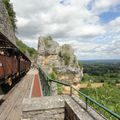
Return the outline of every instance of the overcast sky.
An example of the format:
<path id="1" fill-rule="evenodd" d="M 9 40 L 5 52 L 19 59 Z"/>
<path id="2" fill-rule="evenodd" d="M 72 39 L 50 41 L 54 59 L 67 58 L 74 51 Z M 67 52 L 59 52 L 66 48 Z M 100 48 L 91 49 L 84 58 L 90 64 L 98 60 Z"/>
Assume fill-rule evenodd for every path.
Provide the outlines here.
<path id="1" fill-rule="evenodd" d="M 25 1 L 17 0 L 11 0 L 11 3 L 13 3 L 14 9 L 16 13 L 17 19 L 18 34 L 17 36 L 24 42 L 28 45 L 32 47 L 37 48 L 38 37 L 41 36 L 51 35 L 52 36 L 54 40 L 58 41 L 61 45 L 65 43 L 71 44 L 75 51 L 75 53 L 79 59 L 120 59 L 120 0 L 23 0 Z"/>

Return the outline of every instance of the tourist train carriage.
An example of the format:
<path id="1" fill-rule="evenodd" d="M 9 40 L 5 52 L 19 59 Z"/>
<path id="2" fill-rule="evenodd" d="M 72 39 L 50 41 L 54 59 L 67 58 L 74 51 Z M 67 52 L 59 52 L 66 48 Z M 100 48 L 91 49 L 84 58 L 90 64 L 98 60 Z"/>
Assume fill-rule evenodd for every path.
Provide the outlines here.
<path id="1" fill-rule="evenodd" d="M 2 34 L 0 32 L 0 84 L 8 84 L 10 87 L 12 84 L 12 80 L 24 74 L 30 69 L 31 63 L 29 59 L 13 44 Z"/>

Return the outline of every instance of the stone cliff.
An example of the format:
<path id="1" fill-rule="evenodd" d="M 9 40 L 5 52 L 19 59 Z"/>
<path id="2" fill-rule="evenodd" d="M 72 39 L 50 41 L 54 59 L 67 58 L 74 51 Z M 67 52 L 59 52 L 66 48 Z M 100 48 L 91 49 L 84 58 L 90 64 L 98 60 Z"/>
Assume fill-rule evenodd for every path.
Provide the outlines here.
<path id="1" fill-rule="evenodd" d="M 16 44 L 16 39 L 15 34 L 13 30 L 13 28 L 11 22 L 9 18 L 9 16 L 5 7 L 3 3 L 2 4 L 2 0 L 0 0 L 0 32 L 6 36 L 12 43 Z"/>
<path id="2" fill-rule="evenodd" d="M 83 71 L 80 67 L 77 60 L 73 50 L 71 46 L 67 44 L 62 45 L 64 46 L 59 46 L 59 45 L 55 40 L 54 42 L 50 36 L 46 36 L 48 37 L 40 37 L 38 41 L 38 54 L 39 52 L 37 63 L 42 66 L 43 69 L 54 78 L 57 79 L 66 81 L 72 84 L 78 83 L 81 79 L 83 75 Z"/>

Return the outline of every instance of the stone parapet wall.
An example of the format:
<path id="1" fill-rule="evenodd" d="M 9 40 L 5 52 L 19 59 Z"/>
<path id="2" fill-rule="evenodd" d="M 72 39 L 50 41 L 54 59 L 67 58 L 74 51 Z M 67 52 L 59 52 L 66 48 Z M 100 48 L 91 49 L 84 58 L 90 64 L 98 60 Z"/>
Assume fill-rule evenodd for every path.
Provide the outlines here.
<path id="1" fill-rule="evenodd" d="M 65 102 L 66 100 L 65 107 L 65 120 L 105 120 L 105 119 L 104 117 L 100 115 L 91 108 L 88 106 L 88 110 L 86 112 L 85 106 L 86 108 L 86 105 L 79 97 L 75 96 L 70 96 L 72 97 L 66 96 L 64 96 Z"/>
<path id="2" fill-rule="evenodd" d="M 85 110 L 85 103 L 79 99 L 79 97 L 70 96 L 66 95 L 62 96 L 54 96 L 35 98 L 28 98 L 30 99 L 25 98 L 23 102 L 22 119 L 23 120 L 105 120 L 104 118 L 97 113 L 92 109 L 89 107 L 88 106 L 88 111 Z"/>
<path id="3" fill-rule="evenodd" d="M 23 103 L 23 107 L 22 118 L 24 120 L 24 119 L 35 120 L 64 120 L 65 111 L 64 106 L 65 106 L 64 99 L 63 100 L 62 96 L 54 96 L 52 97 L 44 97 L 38 98 L 24 99 Z"/>
<path id="4" fill-rule="evenodd" d="M 24 112 L 23 117 L 24 119 L 23 120 L 25 119 L 26 120 L 26 117 L 28 119 L 29 117 L 29 120 L 64 120 L 64 109 L 62 108 L 58 108 L 60 109 L 52 109 L 44 110 L 34 111 Z"/>
<path id="5" fill-rule="evenodd" d="M 5 8 L 4 3 L 3 5 L 2 0 L 0 0 L 0 32 L 8 38 L 12 43 L 16 44 L 16 42 L 15 33 L 14 33 L 12 25 L 10 20 L 6 9 Z"/>

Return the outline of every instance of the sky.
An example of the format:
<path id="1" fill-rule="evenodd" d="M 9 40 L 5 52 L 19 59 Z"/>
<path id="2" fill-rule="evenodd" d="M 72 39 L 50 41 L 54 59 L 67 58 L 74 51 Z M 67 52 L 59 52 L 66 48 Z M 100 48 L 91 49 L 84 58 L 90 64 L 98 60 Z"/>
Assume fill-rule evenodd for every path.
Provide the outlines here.
<path id="1" fill-rule="evenodd" d="M 53 40 L 58 41 L 60 45 L 66 44 L 70 44 L 73 48 L 78 59 L 82 60 L 99 59 L 120 59 L 120 0 L 26 0 L 22 1 L 18 0 L 11 0 L 11 3 L 13 3 L 14 9 L 16 13 L 17 21 L 17 34 L 18 38 L 31 47 L 33 47 L 37 49 L 38 37 L 43 36 L 51 35 L 53 38 Z"/>

